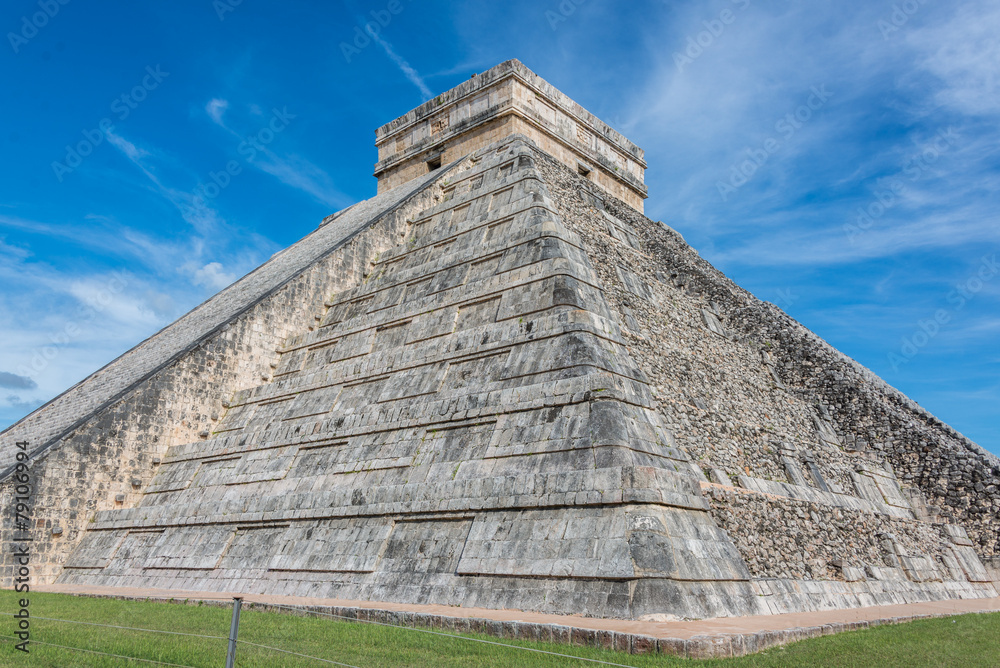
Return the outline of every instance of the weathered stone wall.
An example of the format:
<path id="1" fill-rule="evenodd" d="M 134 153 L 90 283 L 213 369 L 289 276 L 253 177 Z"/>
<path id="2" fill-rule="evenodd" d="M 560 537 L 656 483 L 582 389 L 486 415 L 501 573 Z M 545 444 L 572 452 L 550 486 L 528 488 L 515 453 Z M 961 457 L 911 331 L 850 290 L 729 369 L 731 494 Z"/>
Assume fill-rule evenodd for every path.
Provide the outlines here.
<path id="1" fill-rule="evenodd" d="M 950 542 L 932 525 L 902 518 L 885 517 L 855 510 L 827 507 L 820 504 L 790 499 L 775 499 L 743 491 L 715 487 L 710 490 L 713 516 L 735 541 L 754 577 L 829 580 L 845 580 L 843 565 L 856 568 L 869 564 L 880 568 L 898 568 L 899 564 L 894 550 L 884 544 L 886 534 L 895 536 L 899 547 L 907 554 L 927 554 L 939 565 L 951 558 Z M 943 578 L 951 574 L 942 571 Z"/>
<path id="2" fill-rule="evenodd" d="M 984 450 L 880 380 L 874 380 L 852 361 L 811 337 L 804 337 L 806 346 L 798 342 L 794 330 L 773 328 L 781 374 L 791 383 L 800 384 L 826 406 L 848 444 L 890 463 L 901 480 L 921 490 L 931 516 L 942 521 L 962 524 L 969 532 L 981 557 L 996 556 L 1000 551 L 1000 460 Z"/>
<path id="3" fill-rule="evenodd" d="M 933 521 L 964 525 L 983 558 L 1000 553 L 1000 462 L 769 303 L 759 301 L 701 258 L 676 232 L 596 190 L 583 179 L 550 159 L 539 164 L 566 220 L 582 239 L 596 266 L 610 304 L 616 309 L 630 343 L 630 352 L 651 379 L 665 424 L 714 481 L 713 469 L 736 481 L 740 475 L 756 480 L 799 484 L 834 494 L 835 506 L 873 480 L 883 484 L 891 506 Z M 814 466 L 822 483 L 810 472 Z"/>
<path id="4" fill-rule="evenodd" d="M 3 433 L 4 456 L 13 456 L 15 440 L 28 439 L 35 453 L 46 437 L 70 425 L 73 430 L 34 456 L 30 472 L 34 490 L 31 501 L 32 582 L 52 582 L 62 571 L 63 565 L 97 511 L 135 506 L 157 471 L 158 465 L 171 446 L 205 439 L 218 428 L 225 403 L 238 391 L 271 379 L 277 365 L 278 352 L 287 337 L 317 323 L 325 299 L 363 280 L 377 254 L 397 244 L 407 216 L 441 198 L 440 188 L 431 188 L 408 200 L 406 191 L 382 199 L 374 212 L 361 205 L 352 212 L 354 219 L 330 217 L 322 229 L 272 259 L 296 274 L 286 282 L 261 268 L 264 291 L 256 286 L 253 273 L 82 383 Z M 181 353 L 144 379 L 119 390 L 114 386 L 146 366 L 155 369 L 156 337 L 174 338 Z M 0 539 L 9 546 L 14 534 L 14 482 L 9 477 L 0 488 L 0 505 L 4 510 Z M 6 549 L 0 558 L 0 583 L 10 585 L 13 569 L 11 551 Z M 206 309 L 214 309 L 217 327 L 187 323 Z M 99 407 L 101 392 L 120 391 L 107 407 Z M 241 299 L 246 310 L 232 317 L 233 306 L 212 304 L 226 299 L 237 308 Z M 133 366 L 122 370 L 115 380 L 116 368 Z"/>

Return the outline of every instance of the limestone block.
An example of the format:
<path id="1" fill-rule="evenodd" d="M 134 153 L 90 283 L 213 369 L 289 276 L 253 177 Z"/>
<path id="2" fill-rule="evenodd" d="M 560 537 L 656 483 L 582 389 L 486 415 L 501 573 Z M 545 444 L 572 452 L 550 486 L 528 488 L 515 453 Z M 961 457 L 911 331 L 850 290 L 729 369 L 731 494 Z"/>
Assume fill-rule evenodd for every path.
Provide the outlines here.
<path id="1" fill-rule="evenodd" d="M 720 321 L 717 315 L 706 309 L 701 309 L 700 313 L 704 326 L 712 332 L 724 338 L 730 338 L 728 333 Z"/>
<path id="2" fill-rule="evenodd" d="M 946 570 L 950 580 L 957 581 L 967 580 L 964 572 L 958 560 L 954 554 L 949 551 L 941 555 L 941 560 Z"/>
<path id="3" fill-rule="evenodd" d="M 192 479 L 191 487 L 200 488 L 226 484 L 236 473 L 240 466 L 243 456 L 237 455 L 221 457 L 210 460 L 203 460 L 200 466 Z"/>
<path id="4" fill-rule="evenodd" d="M 482 327 L 496 322 L 500 300 L 496 296 L 488 299 L 467 304 L 460 307 L 455 325 L 455 331 L 458 332 L 474 328 Z"/>
<path id="5" fill-rule="evenodd" d="M 781 460 L 789 480 L 794 485 L 796 485 L 807 488 L 808 484 L 801 470 L 801 467 L 799 463 L 789 457 L 782 457 Z"/>
<path id="6" fill-rule="evenodd" d="M 867 488 L 865 493 L 873 495 L 870 483 L 873 483 L 884 503 L 890 506 L 912 510 L 909 502 L 903 494 L 892 471 L 882 468 L 863 463 L 857 463 L 857 478 L 852 477 L 856 485 L 860 484 Z"/>
<path id="7" fill-rule="evenodd" d="M 147 486 L 145 493 L 152 494 L 179 490 L 187 488 L 200 467 L 201 462 L 197 460 L 189 460 L 190 461 L 169 462 L 161 464 L 151 483 Z"/>
<path id="8" fill-rule="evenodd" d="M 405 344 L 410 345 L 450 334 L 454 331 L 458 314 L 458 308 L 453 306 L 422 313 L 414 318 L 407 328 Z"/>
<path id="9" fill-rule="evenodd" d="M 617 275 L 623 286 L 628 292 L 648 302 L 655 303 L 655 298 L 651 289 L 648 283 L 634 272 L 621 266 L 616 266 L 615 268 Z"/>
<path id="10" fill-rule="evenodd" d="M 388 539 L 378 567 L 383 571 L 389 573 L 418 574 L 425 573 L 455 573 L 473 520 L 461 519 L 443 520 L 401 521 L 396 523 Z"/>
<path id="11" fill-rule="evenodd" d="M 644 577 L 665 577 L 683 580 L 709 581 L 714 580 L 748 580 L 750 575 L 732 543 L 705 513 L 649 507 L 629 509 L 626 513 L 629 545 L 636 571 Z"/>
<path id="12" fill-rule="evenodd" d="M 806 460 L 805 465 L 816 487 L 823 492 L 830 492 L 831 490 L 815 462 L 811 460 Z"/>
<path id="13" fill-rule="evenodd" d="M 386 384 L 386 377 L 375 377 L 344 385 L 335 402 L 330 412 L 336 415 L 341 415 L 356 412 L 374 403 L 381 395 Z"/>
<path id="14" fill-rule="evenodd" d="M 626 535 L 624 513 L 608 508 L 577 508 L 564 510 L 525 511 L 508 513 L 492 513 L 478 516 L 474 522 L 458 567 L 459 574 L 481 574 L 576 577 L 590 578 L 607 573 L 611 578 L 624 578 L 634 576 Z"/>
<path id="15" fill-rule="evenodd" d="M 287 530 L 286 526 L 277 527 L 261 526 L 254 527 L 242 527 L 237 529 L 229 546 L 217 564 L 217 569 L 231 569 L 239 571 L 264 570 L 268 568 L 279 543 Z"/>
<path id="16" fill-rule="evenodd" d="M 841 446 L 841 442 L 832 424 L 827 420 L 813 415 L 813 422 L 821 441 L 829 445 L 839 447 Z"/>
<path id="17" fill-rule="evenodd" d="M 504 457 L 521 454 L 549 452 L 585 448 L 590 448 L 593 443 L 589 427 L 590 407 L 586 404 L 571 404 L 510 415 L 500 416 L 483 457 L 489 458 Z"/>
<path id="18" fill-rule="evenodd" d="M 238 464 L 232 472 L 227 474 L 229 478 L 223 483 L 227 485 L 247 484 L 272 480 L 279 480 L 285 477 L 296 458 L 298 451 L 298 446 L 288 446 L 281 448 L 275 448 L 247 453 L 238 460 Z"/>
<path id="19" fill-rule="evenodd" d="M 288 420 L 306 418 L 326 414 L 331 410 L 342 389 L 340 386 L 322 388 L 312 391 L 303 392 L 295 396 L 287 405 L 286 412 L 281 419 Z"/>
<path id="20" fill-rule="evenodd" d="M 711 481 L 722 485 L 733 486 L 733 484 L 729 477 L 723 470 L 716 468 L 712 468 L 710 474 Z"/>
<path id="21" fill-rule="evenodd" d="M 268 567 L 273 570 L 285 571 L 332 572 L 373 572 L 385 548 L 393 524 L 387 520 L 363 522 L 356 520 L 322 521 L 316 525 L 292 526 L 280 533 L 272 556 L 267 552 L 262 553 L 269 559 Z"/>
<path id="22" fill-rule="evenodd" d="M 884 498 L 871 477 L 850 471 L 850 476 L 856 492 L 859 497 L 872 503 L 884 503 Z"/>
<path id="23" fill-rule="evenodd" d="M 941 526 L 944 534 L 953 544 L 963 546 L 974 546 L 968 535 L 964 527 L 960 525 L 946 524 Z"/>
<path id="24" fill-rule="evenodd" d="M 114 556 L 126 535 L 127 531 L 115 531 L 88 532 L 84 537 L 79 546 L 65 563 L 66 568 L 105 568 Z"/>
<path id="25" fill-rule="evenodd" d="M 216 568 L 236 533 L 235 527 L 215 526 L 213 527 L 183 527 L 171 528 L 159 535 L 143 565 L 144 568 L 189 569 L 210 570 Z"/>
<path id="26" fill-rule="evenodd" d="M 907 580 L 906 575 L 902 569 L 898 568 L 870 565 L 866 565 L 866 569 L 868 576 L 872 579 L 882 581 L 892 581 Z"/>
<path id="27" fill-rule="evenodd" d="M 351 320 L 367 313 L 372 304 L 372 297 L 367 295 L 352 300 L 336 302 L 333 307 L 329 310 L 323 319 L 321 324 L 324 326 L 343 323 Z"/>
<path id="28" fill-rule="evenodd" d="M 901 508 L 910 509 L 911 507 L 907 498 L 903 495 L 896 478 L 889 473 L 884 475 L 875 475 L 873 478 L 887 505 Z"/>
<path id="29" fill-rule="evenodd" d="M 217 431 L 222 432 L 233 430 L 238 430 L 244 428 L 253 415 L 256 409 L 256 405 L 248 405 L 244 404 L 228 409 L 219 424 Z M 296 364 L 300 365 L 304 356 L 300 354 Z M 291 364 L 290 361 L 285 364 Z M 282 357 L 284 362 L 285 356 Z"/>
<path id="30" fill-rule="evenodd" d="M 991 582 L 992 579 L 973 548 L 968 546 L 960 545 L 953 545 L 949 548 L 970 582 Z"/>
<path id="31" fill-rule="evenodd" d="M 601 214 L 605 219 L 607 233 L 621 243 L 626 245 L 634 250 L 640 250 L 641 248 L 638 236 L 633 228 L 627 223 L 605 211 L 602 209 Z"/>

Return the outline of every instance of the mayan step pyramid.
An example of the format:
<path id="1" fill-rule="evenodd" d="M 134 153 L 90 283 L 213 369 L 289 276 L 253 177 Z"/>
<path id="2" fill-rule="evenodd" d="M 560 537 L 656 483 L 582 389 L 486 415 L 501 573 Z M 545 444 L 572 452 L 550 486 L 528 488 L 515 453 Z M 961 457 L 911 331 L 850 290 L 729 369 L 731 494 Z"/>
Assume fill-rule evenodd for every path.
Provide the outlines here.
<path id="1" fill-rule="evenodd" d="M 32 455 L 34 580 L 42 582 L 295 595 L 656 619 L 746 615 L 997 595 L 1000 462 L 769 304 L 741 289 L 697 255 L 673 229 L 642 216 L 644 152 L 522 65 L 508 60 L 377 130 L 379 195 L 329 217 L 303 240 L 1 434 L 4 508 L 12 508 L 15 443 L 26 441 Z M 5 585 L 16 573 L 10 550 L 3 551 Z M 13 517 L 4 515 L 4 544 L 16 539 Z"/>

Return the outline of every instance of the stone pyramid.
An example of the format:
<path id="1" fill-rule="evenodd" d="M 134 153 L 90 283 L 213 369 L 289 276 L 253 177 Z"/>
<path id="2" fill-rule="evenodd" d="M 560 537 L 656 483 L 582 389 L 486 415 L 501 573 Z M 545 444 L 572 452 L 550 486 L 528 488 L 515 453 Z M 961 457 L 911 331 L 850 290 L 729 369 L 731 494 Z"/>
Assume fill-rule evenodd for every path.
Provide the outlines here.
<path id="1" fill-rule="evenodd" d="M 739 288 L 698 256 L 673 229 L 643 217 L 643 151 L 517 62 L 508 60 L 377 130 L 379 195 L 325 219 L 312 234 L 0 435 L 4 507 L 12 507 L 15 442 L 27 440 L 33 457 L 35 578 L 69 584 L 171 588 L 505 608 L 610 617 L 660 619 L 760 614 L 966 597 L 996 597 L 1000 462 L 778 310 Z M 5 515 L 3 541 L 20 536 Z M 15 567 L 6 552 L 4 576 L 9 585 Z"/>

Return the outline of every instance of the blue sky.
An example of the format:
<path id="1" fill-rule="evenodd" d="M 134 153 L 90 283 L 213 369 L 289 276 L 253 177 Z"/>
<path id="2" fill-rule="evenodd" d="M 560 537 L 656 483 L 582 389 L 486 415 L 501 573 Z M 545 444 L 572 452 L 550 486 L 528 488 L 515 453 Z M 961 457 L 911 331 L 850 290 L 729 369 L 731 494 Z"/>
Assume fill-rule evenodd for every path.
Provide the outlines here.
<path id="1" fill-rule="evenodd" d="M 375 194 L 373 129 L 506 58 L 518 59 L 647 150 L 648 215 L 676 227 L 701 254 L 758 297 L 777 305 L 981 445 L 1000 455 L 1000 275 L 994 259 L 1000 245 L 1000 90 L 1000 6 L 997 2 L 717 0 L 710 2 L 612 2 L 605 0 L 518 2 L 264 2 L 260 0 L 181 0 L 155 4 L 72 0 L 9 0 L 0 13 L 5 40 L 0 47 L 0 148 L 0 428 L 8 426 L 312 230 L 325 215 Z M 357 39 L 360 25 L 382 18 L 376 39 Z"/>

